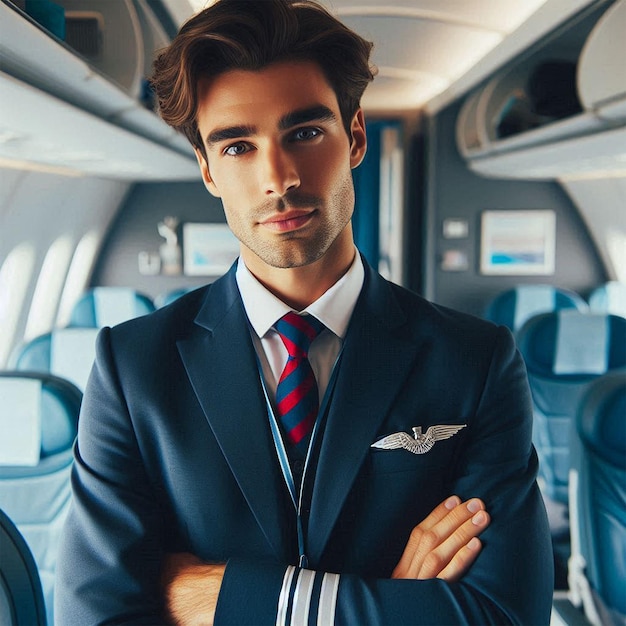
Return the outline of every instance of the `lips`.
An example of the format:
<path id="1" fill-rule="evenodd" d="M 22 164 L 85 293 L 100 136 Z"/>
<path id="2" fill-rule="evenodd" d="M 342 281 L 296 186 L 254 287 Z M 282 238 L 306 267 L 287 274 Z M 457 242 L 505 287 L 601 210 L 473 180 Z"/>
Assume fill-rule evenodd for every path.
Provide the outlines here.
<path id="1" fill-rule="evenodd" d="M 287 232 L 299 229 L 308 224 L 312 217 L 314 211 L 307 210 L 309 211 L 291 211 L 272 216 L 259 223 L 264 227 L 275 232 Z"/>

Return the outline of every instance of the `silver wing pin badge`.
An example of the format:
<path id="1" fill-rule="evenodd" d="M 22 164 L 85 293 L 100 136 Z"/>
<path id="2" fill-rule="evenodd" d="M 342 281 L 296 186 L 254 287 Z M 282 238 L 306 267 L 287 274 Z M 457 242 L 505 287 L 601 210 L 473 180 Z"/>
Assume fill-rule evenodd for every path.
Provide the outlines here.
<path id="1" fill-rule="evenodd" d="M 434 446 L 437 441 L 449 439 L 467 425 L 465 423 L 460 425 L 435 425 L 428 427 L 425 434 L 422 434 L 422 427 L 413 427 L 413 437 L 407 433 L 403 432 L 394 433 L 372 444 L 371 447 L 388 450 L 403 448 L 414 454 L 425 454 Z"/>

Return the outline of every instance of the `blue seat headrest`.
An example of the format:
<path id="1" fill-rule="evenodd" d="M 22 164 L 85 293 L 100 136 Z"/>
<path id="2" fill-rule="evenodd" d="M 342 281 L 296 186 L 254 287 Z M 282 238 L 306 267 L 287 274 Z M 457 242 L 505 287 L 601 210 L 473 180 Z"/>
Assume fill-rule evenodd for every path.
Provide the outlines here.
<path id="1" fill-rule="evenodd" d="M 614 315 L 583 313 L 572 310 L 563 310 L 534 316 L 521 328 L 516 337 L 518 346 L 524 358 L 530 375 L 539 375 L 547 378 L 568 377 L 580 379 L 590 379 L 612 369 L 626 367 L 626 319 Z"/>
<path id="2" fill-rule="evenodd" d="M 600 457 L 626 472 L 626 370 L 601 377 L 594 383 L 585 399 L 577 420 L 578 431 L 582 441 Z"/>
<path id="3" fill-rule="evenodd" d="M 589 297 L 589 306 L 592 311 L 611 313 L 619 316 L 626 317 L 626 284 L 616 281 L 610 281 L 593 290 Z"/>
<path id="4" fill-rule="evenodd" d="M 84 390 L 96 353 L 96 339 L 99 328 L 58 328 L 28 341 L 17 350 L 12 361 L 12 367 L 17 370 L 48 372 L 62 378 L 69 380 L 80 389 Z"/>
<path id="5" fill-rule="evenodd" d="M 197 286 L 192 286 L 188 287 L 183 287 L 164 292 L 155 297 L 154 302 L 156 307 L 161 308 L 171 303 L 190 292 L 194 290 L 200 288 Z"/>
<path id="6" fill-rule="evenodd" d="M 557 332 L 555 350 L 553 361 L 553 373 L 558 374 L 602 374 L 607 371 L 608 365 L 610 334 L 608 318 L 605 314 L 583 314 L 573 310 L 565 310 L 557 312 Z"/>
<path id="7" fill-rule="evenodd" d="M 130 288 L 120 287 L 96 287 L 85 292 L 74 306 L 70 318 L 69 326 L 76 327 L 85 327 L 100 328 L 106 326 L 113 326 L 124 321 L 150 313 L 155 310 L 155 306 L 151 298 Z"/>
<path id="8" fill-rule="evenodd" d="M 505 325 L 515 332 L 522 327 L 525 322 L 533 316 L 543 313 L 563 309 L 575 309 L 581 311 L 588 311 L 588 305 L 580 295 L 573 291 L 544 284 L 530 284 L 526 285 L 519 285 L 514 288 L 501 292 L 491 301 L 485 312 L 485 318 L 496 323 Z"/>
<path id="9" fill-rule="evenodd" d="M 39 463 L 60 453 L 70 452 L 77 433 L 78 418 L 82 397 L 81 391 L 69 381 L 46 373 L 3 371 L 0 375 L 0 386 L 7 392 L 0 407 L 10 425 L 15 408 L 8 404 L 8 397 L 23 404 L 26 400 L 25 410 L 29 414 L 23 417 L 31 421 L 29 428 L 30 436 L 38 436 L 40 444 Z M 28 441 L 21 440 L 25 446 L 29 445 Z M 17 437 L 23 436 L 24 429 Z M 38 427 L 39 435 L 35 434 Z M 18 450 L 12 453 L 18 455 Z M 38 460 L 33 456 L 34 462 Z"/>

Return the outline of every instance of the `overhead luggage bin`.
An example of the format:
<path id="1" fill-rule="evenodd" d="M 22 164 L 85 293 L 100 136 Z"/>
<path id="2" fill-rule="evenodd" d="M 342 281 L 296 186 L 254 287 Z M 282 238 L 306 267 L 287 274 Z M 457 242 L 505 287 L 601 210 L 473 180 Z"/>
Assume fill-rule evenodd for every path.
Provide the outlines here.
<path id="1" fill-rule="evenodd" d="M 195 157 L 189 143 L 184 136 L 168 126 L 142 100 L 146 77 L 150 71 L 154 48 L 166 45 L 168 39 L 144 0 L 128 1 L 93 0 L 89 1 L 63 0 L 66 26 L 98 15 L 100 47 L 89 56 L 86 43 L 83 48 L 74 41 L 74 45 L 83 50 L 83 55 L 70 46 L 72 38 L 63 41 L 12 4 L 0 3 L 0 60 L 3 94 L 1 158 L 17 158 L 22 161 L 36 164 L 41 163 L 40 144 L 21 142 L 23 112 L 33 106 L 33 98 L 37 97 L 42 106 L 63 107 L 68 113 L 64 134 L 62 128 L 47 129 L 43 119 L 38 143 L 55 146 L 60 132 L 67 140 L 68 128 L 75 132 L 72 115 L 77 115 L 86 136 L 97 137 L 107 127 L 115 138 L 115 146 L 110 150 L 97 150 L 100 154 L 99 164 L 93 162 L 83 163 L 78 159 L 61 160 L 54 165 L 97 176 L 138 180 L 162 177 L 167 180 L 190 180 L 197 176 Z M 129 155 L 155 149 L 161 164 L 155 168 L 148 154 L 134 166 L 125 163 Z M 128 54 L 130 61 L 120 59 L 120 54 Z M 11 103 L 8 94 L 4 89 L 11 90 Z"/>
<path id="2" fill-rule="evenodd" d="M 71 173 L 79 173 L 119 180 L 195 180 L 198 176 L 196 163 L 194 159 L 69 104 L 47 93 L 0 72 L 0 90 L 4 96 L 0 100 L 0 134 L 4 134 L 5 140 L 0 142 L 0 158 L 10 162 L 38 164 L 45 165 Z M 84 137 L 90 137 L 89 150 L 84 148 Z M 49 119 L 57 120 L 55 124 L 48 124 Z"/>
<path id="3" fill-rule="evenodd" d="M 626 120 L 626 74 L 624 63 L 626 56 L 626 2 L 622 0 L 612 6 L 600 19 L 586 42 L 580 55 L 577 80 L 579 98 L 586 111 L 596 111 L 600 117 L 605 117 L 605 108 L 611 120 L 621 116 L 622 120 Z M 619 111 L 614 106 L 618 104 L 622 107 Z"/>
<path id="4" fill-rule="evenodd" d="M 456 131 L 458 148 L 472 170 L 487 177 L 546 180 L 595 175 L 626 175 L 626 74 L 623 68 L 623 60 L 626 56 L 626 0 L 600 4 L 543 47 L 500 74 L 467 98 L 458 117 Z"/>

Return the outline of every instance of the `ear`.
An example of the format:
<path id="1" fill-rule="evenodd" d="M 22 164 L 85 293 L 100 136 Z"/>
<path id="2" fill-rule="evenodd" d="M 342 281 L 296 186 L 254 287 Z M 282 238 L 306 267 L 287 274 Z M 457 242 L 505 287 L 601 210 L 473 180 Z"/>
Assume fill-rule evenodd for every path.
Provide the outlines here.
<path id="1" fill-rule="evenodd" d="M 209 171 L 208 163 L 201 151 L 197 148 L 194 148 L 194 150 L 200 169 L 202 177 L 204 184 L 207 189 L 213 196 L 217 197 L 221 197 L 219 192 L 215 184 L 212 179 L 211 175 Z"/>
<path id="2" fill-rule="evenodd" d="M 359 108 L 352 119 L 351 128 L 350 164 L 352 169 L 356 168 L 362 161 L 366 153 L 367 147 L 367 141 L 363 111 Z"/>

